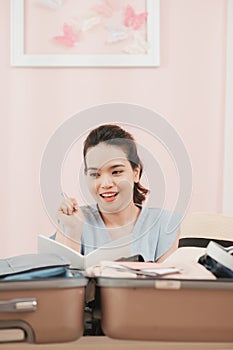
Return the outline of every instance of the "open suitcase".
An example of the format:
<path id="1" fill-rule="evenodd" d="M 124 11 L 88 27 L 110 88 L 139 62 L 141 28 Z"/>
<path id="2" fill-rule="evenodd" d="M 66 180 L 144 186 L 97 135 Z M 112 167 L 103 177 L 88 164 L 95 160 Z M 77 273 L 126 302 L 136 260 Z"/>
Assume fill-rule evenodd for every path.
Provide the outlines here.
<path id="1" fill-rule="evenodd" d="M 168 341 L 229 342 L 233 341 L 233 280 L 202 280 L 146 278 L 123 278 L 97 277 L 97 285 L 99 289 L 101 301 L 101 322 L 104 333 L 108 336 L 113 338 L 124 339 Z"/>
<path id="2" fill-rule="evenodd" d="M 64 342 L 75 340 L 82 336 L 83 332 L 84 305 L 85 287 L 88 281 L 83 277 L 72 278 L 49 278 L 36 280 L 14 281 L 0 281 L 0 329 L 9 330 L 19 329 L 23 331 L 25 335 L 23 341 L 39 343 Z"/>

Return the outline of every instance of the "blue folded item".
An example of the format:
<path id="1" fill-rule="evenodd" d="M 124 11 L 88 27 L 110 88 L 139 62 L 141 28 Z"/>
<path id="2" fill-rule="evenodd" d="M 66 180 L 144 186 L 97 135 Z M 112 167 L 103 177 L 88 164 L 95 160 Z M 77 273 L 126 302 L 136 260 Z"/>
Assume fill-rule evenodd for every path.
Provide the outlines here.
<path id="1" fill-rule="evenodd" d="M 29 254 L 21 255 L 3 259 L 0 259 L 0 280 L 8 281 L 17 280 L 26 280 L 42 278 L 61 277 L 71 277 L 72 275 L 69 269 L 70 262 L 65 257 L 55 254 L 51 253 L 49 254 Z"/>
<path id="2" fill-rule="evenodd" d="M 22 273 L 12 274 L 4 277 L 0 279 L 1 280 L 7 281 L 24 280 L 31 280 L 44 278 L 61 277 L 71 277 L 71 275 L 68 269 L 64 267 L 56 267 L 52 268 L 40 269 Z"/>

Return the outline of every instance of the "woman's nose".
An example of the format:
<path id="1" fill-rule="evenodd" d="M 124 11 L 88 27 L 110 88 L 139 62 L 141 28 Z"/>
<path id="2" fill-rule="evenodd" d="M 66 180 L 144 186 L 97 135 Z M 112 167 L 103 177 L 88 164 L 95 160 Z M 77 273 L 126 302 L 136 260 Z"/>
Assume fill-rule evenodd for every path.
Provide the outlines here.
<path id="1" fill-rule="evenodd" d="M 102 175 L 101 178 L 101 187 L 104 188 L 108 188 L 112 186 L 113 184 L 112 177 L 108 175 Z"/>

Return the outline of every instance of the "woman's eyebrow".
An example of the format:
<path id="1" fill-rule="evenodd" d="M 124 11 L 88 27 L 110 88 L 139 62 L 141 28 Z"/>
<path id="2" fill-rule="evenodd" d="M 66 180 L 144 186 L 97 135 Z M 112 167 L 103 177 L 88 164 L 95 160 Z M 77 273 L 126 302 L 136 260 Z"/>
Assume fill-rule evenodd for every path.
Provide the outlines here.
<path id="1" fill-rule="evenodd" d="M 125 165 L 123 164 L 115 164 L 111 166 L 110 165 L 110 169 L 116 168 L 119 167 L 125 167 Z M 99 170 L 102 168 L 93 167 L 89 167 L 88 166 L 87 171 L 92 170 Z"/>
<path id="2" fill-rule="evenodd" d="M 111 169 L 119 167 L 125 167 L 125 165 L 123 164 L 117 164 L 113 165 L 110 167 Z"/>

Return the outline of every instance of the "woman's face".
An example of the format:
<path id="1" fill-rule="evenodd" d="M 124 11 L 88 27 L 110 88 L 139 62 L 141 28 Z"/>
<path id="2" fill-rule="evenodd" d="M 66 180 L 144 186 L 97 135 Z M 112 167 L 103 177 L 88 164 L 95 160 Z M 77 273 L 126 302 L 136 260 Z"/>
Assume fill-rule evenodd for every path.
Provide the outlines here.
<path id="1" fill-rule="evenodd" d="M 89 149 L 86 155 L 87 177 L 87 182 L 89 190 L 99 206 L 100 211 L 105 212 L 112 213 L 121 211 L 133 203 L 133 193 L 134 183 L 139 181 L 139 167 L 133 170 L 130 163 L 127 158 L 125 152 L 120 147 L 112 145 L 108 145 L 104 143 L 101 143 Z"/>

